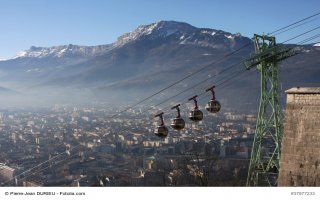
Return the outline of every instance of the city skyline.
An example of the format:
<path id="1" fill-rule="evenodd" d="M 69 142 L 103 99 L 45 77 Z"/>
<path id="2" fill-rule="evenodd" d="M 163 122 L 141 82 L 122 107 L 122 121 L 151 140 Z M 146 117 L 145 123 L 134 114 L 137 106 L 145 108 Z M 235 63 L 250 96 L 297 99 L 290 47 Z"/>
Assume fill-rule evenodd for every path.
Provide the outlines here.
<path id="1" fill-rule="evenodd" d="M 117 117 L 109 118 L 109 113 L 114 112 L 114 108 L 109 108 L 104 105 L 77 107 L 56 105 L 52 108 L 32 110 L 22 110 L 16 109 L 0 110 L 0 130 L 3 135 L 0 141 L 0 148 L 3 152 L 0 156 L 0 165 L 5 167 L 0 173 L 0 186 L 120 186 L 220 186 L 234 184 L 239 186 L 244 184 L 246 170 L 240 163 L 247 165 L 249 160 L 249 149 L 252 142 L 256 117 L 252 114 L 244 114 L 236 112 L 226 112 L 208 116 L 203 121 L 196 124 L 187 119 L 185 130 L 177 131 L 170 128 L 170 132 L 167 138 L 159 138 L 154 135 L 154 124 L 151 118 L 145 116 L 139 109 L 124 113 Z M 227 179 L 223 173 L 207 175 L 208 180 L 203 181 L 199 179 L 199 175 L 194 172 L 196 165 L 187 159 L 195 157 L 209 158 L 208 161 L 221 160 L 224 172 L 230 171 Z M 178 163 L 182 164 L 186 162 L 194 166 L 189 169 L 179 167 Z M 170 178 L 163 182 L 161 177 L 171 171 Z M 103 177 L 108 177 L 108 182 L 99 183 Z M 215 163 L 206 163 L 206 165 L 213 164 L 218 167 L 219 161 Z M 181 170 L 181 176 L 174 173 Z M 240 172 L 233 176 L 233 170 Z M 238 162 L 231 162 L 236 159 Z"/>

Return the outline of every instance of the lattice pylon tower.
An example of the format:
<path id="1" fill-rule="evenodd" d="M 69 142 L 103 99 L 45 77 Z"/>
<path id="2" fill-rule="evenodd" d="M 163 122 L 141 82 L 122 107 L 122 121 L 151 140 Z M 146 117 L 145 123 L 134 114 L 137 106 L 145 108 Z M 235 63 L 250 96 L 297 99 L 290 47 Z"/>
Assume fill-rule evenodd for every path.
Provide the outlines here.
<path id="1" fill-rule="evenodd" d="M 273 186 L 277 185 L 277 181 L 279 169 L 280 149 L 282 134 L 282 114 L 280 108 L 278 92 L 278 70 L 277 63 L 282 60 L 293 55 L 290 49 L 283 48 L 281 45 L 277 45 L 275 37 L 255 34 L 253 39 L 255 47 L 255 54 L 244 62 L 248 70 L 256 66 L 260 76 L 260 80 L 261 92 L 259 110 L 257 118 L 256 129 L 252 148 L 247 181 L 247 186 Z"/>

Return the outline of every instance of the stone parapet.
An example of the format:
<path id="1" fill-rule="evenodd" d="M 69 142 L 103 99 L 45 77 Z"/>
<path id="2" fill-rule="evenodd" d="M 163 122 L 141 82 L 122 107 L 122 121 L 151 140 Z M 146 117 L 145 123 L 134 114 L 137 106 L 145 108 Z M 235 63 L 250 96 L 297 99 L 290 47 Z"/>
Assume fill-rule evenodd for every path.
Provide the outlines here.
<path id="1" fill-rule="evenodd" d="M 282 141 L 279 176 L 278 183 L 279 186 L 320 186 L 320 87 L 312 88 L 293 88 L 286 91 L 287 95 L 287 101 L 283 136 Z"/>

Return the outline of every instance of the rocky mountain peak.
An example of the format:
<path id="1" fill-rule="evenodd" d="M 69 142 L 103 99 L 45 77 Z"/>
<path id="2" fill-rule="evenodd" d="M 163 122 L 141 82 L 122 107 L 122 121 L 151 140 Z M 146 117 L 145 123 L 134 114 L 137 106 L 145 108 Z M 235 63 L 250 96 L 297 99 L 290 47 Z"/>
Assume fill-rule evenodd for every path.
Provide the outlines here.
<path id="1" fill-rule="evenodd" d="M 117 41 L 112 45 L 115 47 L 119 47 L 129 43 L 143 39 L 148 39 L 152 40 L 161 39 L 169 37 L 168 42 L 173 41 L 179 44 L 191 45 L 195 45 L 214 48 L 221 48 L 225 49 L 232 48 L 238 44 L 236 43 L 245 38 L 239 33 L 233 34 L 225 31 L 207 28 L 197 28 L 189 24 L 183 22 L 169 21 L 160 21 L 148 25 L 144 25 L 140 26 L 132 32 L 126 33 L 119 37 Z"/>

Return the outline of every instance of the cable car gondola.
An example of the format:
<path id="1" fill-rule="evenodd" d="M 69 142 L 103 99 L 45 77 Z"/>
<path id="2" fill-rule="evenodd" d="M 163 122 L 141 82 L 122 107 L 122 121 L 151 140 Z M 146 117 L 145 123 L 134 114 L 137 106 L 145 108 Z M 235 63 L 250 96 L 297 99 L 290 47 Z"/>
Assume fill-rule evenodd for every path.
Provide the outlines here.
<path id="1" fill-rule="evenodd" d="M 167 137 L 168 133 L 168 129 L 165 125 L 164 127 L 164 123 L 163 116 L 161 116 L 165 113 L 162 112 L 154 116 L 156 117 L 160 117 L 161 122 L 160 125 L 159 124 L 155 130 L 155 135 L 161 138 L 163 138 Z"/>
<path id="2" fill-rule="evenodd" d="M 185 123 L 184 119 L 181 118 L 180 114 L 180 110 L 179 108 L 180 104 L 177 105 L 172 107 L 171 109 L 177 109 L 178 114 L 177 115 L 175 118 L 171 119 L 171 124 L 170 124 L 173 129 L 180 130 L 184 128 L 185 127 Z"/>
<path id="3" fill-rule="evenodd" d="M 194 109 L 189 112 L 189 119 L 195 122 L 201 121 L 203 119 L 203 115 L 202 111 L 198 109 L 198 106 L 196 98 L 199 96 L 196 95 L 188 99 L 189 101 L 193 100 L 195 104 L 195 105 Z"/>
<path id="4" fill-rule="evenodd" d="M 215 113 L 219 112 L 221 108 L 221 104 L 215 99 L 215 94 L 214 90 L 215 86 L 212 87 L 207 89 L 206 92 L 211 91 L 212 93 L 212 99 L 206 104 L 205 108 L 208 112 Z"/>

